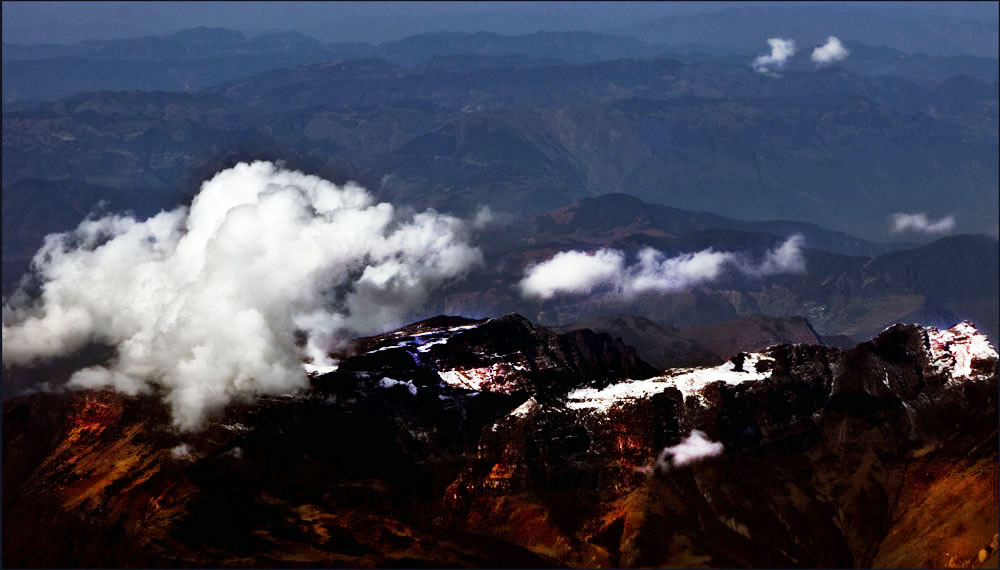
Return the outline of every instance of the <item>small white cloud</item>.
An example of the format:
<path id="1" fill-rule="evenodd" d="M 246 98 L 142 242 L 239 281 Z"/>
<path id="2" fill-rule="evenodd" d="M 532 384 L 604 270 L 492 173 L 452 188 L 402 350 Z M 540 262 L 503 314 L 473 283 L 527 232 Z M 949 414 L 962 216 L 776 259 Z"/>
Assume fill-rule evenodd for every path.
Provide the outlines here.
<path id="1" fill-rule="evenodd" d="M 175 459 L 183 459 L 190 458 L 191 454 L 192 448 L 189 444 L 183 443 L 178 445 L 170 450 L 171 456 Z"/>
<path id="2" fill-rule="evenodd" d="M 688 437 L 677 445 L 663 449 L 656 461 L 657 465 L 664 471 L 692 463 L 706 458 L 720 455 L 724 451 L 723 443 L 711 441 L 704 432 L 697 430 L 692 430 Z"/>
<path id="3" fill-rule="evenodd" d="M 814 63 L 821 65 L 827 64 L 845 59 L 851 53 L 843 45 L 839 39 L 834 36 L 829 36 L 825 44 L 817 47 L 812 51 L 811 58 Z"/>
<path id="4" fill-rule="evenodd" d="M 935 234 L 944 233 L 952 230 L 955 224 L 955 218 L 951 215 L 946 216 L 936 221 L 931 221 L 926 214 L 921 212 L 912 214 L 902 213 L 896 213 L 891 216 L 891 230 L 893 233 L 912 232 L 931 234 Z"/>
<path id="5" fill-rule="evenodd" d="M 472 229 L 479 231 L 487 228 L 497 219 L 489 206 L 483 204 L 476 212 L 471 222 Z"/>
<path id="6" fill-rule="evenodd" d="M 793 39 L 769 38 L 767 41 L 771 48 L 770 54 L 758 56 L 754 61 L 752 65 L 755 71 L 766 74 L 773 74 L 771 67 L 779 68 L 783 67 L 786 63 L 796 52 L 796 47 Z"/>
<path id="7" fill-rule="evenodd" d="M 593 254 L 574 250 L 559 253 L 549 260 L 526 268 L 526 277 L 519 284 L 524 297 L 550 298 L 559 293 L 588 294 L 598 287 L 614 280 L 621 272 L 624 265 L 624 254 L 616 250 L 601 249 Z"/>

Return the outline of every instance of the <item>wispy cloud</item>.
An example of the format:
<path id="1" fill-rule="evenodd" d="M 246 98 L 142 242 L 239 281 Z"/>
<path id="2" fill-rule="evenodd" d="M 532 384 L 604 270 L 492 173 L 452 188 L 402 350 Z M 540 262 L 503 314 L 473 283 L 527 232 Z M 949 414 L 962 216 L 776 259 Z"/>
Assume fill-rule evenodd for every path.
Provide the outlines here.
<path id="1" fill-rule="evenodd" d="M 733 252 L 720 252 L 710 248 L 697 252 L 668 257 L 654 248 L 645 248 L 639 251 L 637 261 L 631 265 L 626 265 L 626 255 L 622 251 L 602 248 L 592 253 L 577 251 L 560 252 L 548 260 L 528 267 L 520 284 L 522 296 L 530 298 L 548 299 L 560 294 L 588 294 L 600 289 L 607 289 L 608 294 L 629 297 L 648 292 L 665 292 L 676 291 L 715 280 L 729 267 L 751 276 L 764 276 L 782 273 L 800 273 L 806 270 L 803 252 L 804 238 L 800 235 L 794 235 L 766 253 L 762 261 L 755 263 L 747 259 L 747 255 Z"/>
<path id="2" fill-rule="evenodd" d="M 921 212 L 912 214 L 904 213 L 895 213 L 890 218 L 892 233 L 912 232 L 930 234 L 936 234 L 945 233 L 953 229 L 955 225 L 955 216 L 949 215 L 941 218 L 935 221 L 931 221 L 926 214 Z"/>
<path id="3" fill-rule="evenodd" d="M 752 65 L 755 71 L 766 74 L 773 74 L 772 68 L 782 68 L 786 64 L 787 60 L 795 54 L 796 50 L 794 39 L 770 38 L 767 41 L 771 49 L 770 54 L 758 56 L 754 61 Z"/>

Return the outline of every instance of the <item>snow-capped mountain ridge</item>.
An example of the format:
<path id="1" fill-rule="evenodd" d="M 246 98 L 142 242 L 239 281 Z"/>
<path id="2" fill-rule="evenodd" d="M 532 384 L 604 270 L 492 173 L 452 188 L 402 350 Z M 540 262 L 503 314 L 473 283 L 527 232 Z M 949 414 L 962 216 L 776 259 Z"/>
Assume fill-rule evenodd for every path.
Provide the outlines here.
<path id="1" fill-rule="evenodd" d="M 770 380 L 775 361 L 769 349 L 758 353 L 739 353 L 722 365 L 711 367 L 680 368 L 668 369 L 661 375 L 646 379 L 634 380 L 630 379 L 600 389 L 584 388 L 570 392 L 567 396 L 567 406 L 574 409 L 592 409 L 605 412 L 613 406 L 621 405 L 659 393 L 669 388 L 677 388 L 685 398 L 693 397 L 703 406 L 707 404 L 702 392 L 710 383 L 721 382 L 729 385 Z M 927 339 L 927 353 L 934 372 L 949 377 L 948 382 L 954 383 L 988 378 L 997 365 L 998 354 L 987 337 L 970 322 L 962 321 L 945 330 L 929 327 L 920 328 Z M 889 372 L 886 370 L 883 384 L 890 389 Z"/>
<path id="2" fill-rule="evenodd" d="M 532 372 L 555 365 L 543 356 L 538 357 L 518 350 L 489 350 L 485 347 L 475 348 L 467 355 L 480 365 L 465 364 L 463 357 L 456 363 L 448 343 L 455 341 L 458 352 L 470 348 L 464 342 L 471 333 L 490 323 L 503 322 L 496 319 L 485 319 L 469 324 L 442 321 L 440 327 L 419 323 L 382 336 L 366 356 L 400 349 L 409 354 L 416 365 L 432 367 L 442 386 L 478 392 L 515 393 L 529 387 Z M 708 405 L 703 393 L 708 386 L 718 382 L 733 386 L 748 382 L 768 382 L 777 364 L 775 347 L 758 352 L 740 352 L 721 365 L 708 367 L 671 368 L 646 378 L 629 378 L 593 385 L 582 381 L 575 390 L 569 385 L 562 398 L 567 408 L 607 412 L 611 407 L 624 405 L 659 394 L 670 388 L 678 389 L 685 400 L 691 396 L 702 406 Z M 913 327 L 925 340 L 922 351 L 928 364 L 927 374 L 944 375 L 950 383 L 987 378 L 996 366 L 998 355 L 986 336 L 970 322 L 963 321 L 945 330 L 917 325 L 895 325 L 886 329 L 882 334 L 890 334 L 899 327 Z M 894 383 L 887 369 L 879 373 L 879 382 L 889 391 Z"/>

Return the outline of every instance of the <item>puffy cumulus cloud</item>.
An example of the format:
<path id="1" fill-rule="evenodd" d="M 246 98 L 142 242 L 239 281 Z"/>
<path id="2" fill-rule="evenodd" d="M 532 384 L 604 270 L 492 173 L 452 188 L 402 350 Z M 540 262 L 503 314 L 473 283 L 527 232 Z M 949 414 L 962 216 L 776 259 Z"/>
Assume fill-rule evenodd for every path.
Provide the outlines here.
<path id="1" fill-rule="evenodd" d="M 711 441 L 704 432 L 697 430 L 692 430 L 687 438 L 674 446 L 664 448 L 656 460 L 657 466 L 664 471 L 689 464 L 702 459 L 720 455 L 724 450 L 723 443 Z"/>
<path id="2" fill-rule="evenodd" d="M 890 217 L 892 233 L 913 232 L 931 234 L 945 233 L 953 229 L 955 222 L 954 216 L 950 215 L 943 217 L 936 221 L 931 221 L 925 213 L 917 213 L 913 214 L 901 213 L 896 213 Z"/>
<path id="3" fill-rule="evenodd" d="M 302 360 L 329 366 L 328 352 L 349 333 L 373 331 L 396 325 L 428 297 L 430 290 L 482 262 L 481 252 L 467 243 L 467 223 L 432 211 L 403 216 L 389 203 L 376 203 L 365 189 L 350 183 L 343 186 L 266 162 L 241 163 L 206 180 L 189 208 L 182 207 L 142 220 L 116 215 L 83 221 L 73 232 L 48 235 L 32 266 L 41 284 L 40 297 L 30 302 L 25 294 L 13 295 L 3 306 L 3 363 L 22 364 L 72 352 L 94 341 L 118 348 L 112 363 L 75 372 L 69 385 L 83 387 L 111 386 L 132 395 L 158 387 L 172 410 L 174 424 L 183 429 L 197 429 L 207 414 L 238 398 L 293 391 L 307 385 Z M 295 343 L 298 330 L 307 333 L 304 347 Z"/>
<path id="4" fill-rule="evenodd" d="M 825 44 L 814 48 L 811 54 L 811 60 L 818 65 L 822 65 L 827 64 L 845 59 L 850 53 L 836 36 L 829 36 Z"/>
<path id="5" fill-rule="evenodd" d="M 766 74 L 772 73 L 772 68 L 779 68 L 784 67 L 788 59 L 792 57 L 796 51 L 795 43 L 793 39 L 769 38 L 767 41 L 771 49 L 770 54 L 758 56 L 754 61 L 752 65 L 755 71 Z"/>
<path id="6" fill-rule="evenodd" d="M 549 260 L 527 267 L 519 285 L 523 296 L 528 298 L 549 299 L 558 294 L 589 294 L 598 289 L 605 289 L 611 294 L 628 298 L 642 293 L 678 291 L 717 279 L 729 267 L 748 275 L 759 277 L 783 273 L 803 273 L 806 269 L 803 252 L 804 238 L 797 234 L 765 253 L 764 259 L 757 263 L 748 260 L 745 255 L 733 252 L 718 252 L 711 248 L 693 253 L 687 253 L 668 258 L 665 254 L 653 248 L 639 250 L 637 262 L 627 267 L 625 254 L 619 250 L 601 249 L 593 253 L 574 251 L 560 252 Z"/>
<path id="7" fill-rule="evenodd" d="M 621 272 L 625 262 L 625 254 L 616 250 L 601 249 L 594 253 L 588 253 L 574 250 L 558 253 L 550 260 L 528 267 L 520 285 L 523 296 L 547 299 L 559 294 L 588 294 L 598 287 L 615 280 Z"/>

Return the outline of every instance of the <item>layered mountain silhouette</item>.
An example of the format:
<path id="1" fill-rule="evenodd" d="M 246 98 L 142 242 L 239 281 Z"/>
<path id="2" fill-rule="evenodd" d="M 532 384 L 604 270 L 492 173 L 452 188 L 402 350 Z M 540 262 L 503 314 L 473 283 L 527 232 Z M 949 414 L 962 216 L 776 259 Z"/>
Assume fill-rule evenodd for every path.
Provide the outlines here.
<path id="1" fill-rule="evenodd" d="M 108 189 L 91 194 L 92 204 L 120 189 L 182 199 L 204 175 L 246 158 L 278 159 L 333 180 L 357 179 L 390 200 L 469 214 L 484 204 L 517 215 L 532 215 L 592 196 L 622 191 L 654 203 L 741 218 L 804 220 L 875 240 L 887 239 L 887 216 L 898 211 L 927 211 L 931 216 L 956 215 L 962 228 L 973 233 L 996 230 L 997 80 L 948 58 L 919 60 L 934 72 L 923 77 L 872 75 L 846 66 L 789 68 L 780 80 L 753 72 L 748 61 L 682 61 L 661 55 L 626 55 L 632 42 L 589 33 L 559 33 L 509 37 L 481 33 L 420 36 L 369 50 L 319 44 L 291 34 L 248 38 L 226 30 L 196 30 L 168 36 L 35 50 L 6 47 L 5 88 L 23 83 L 7 74 L 24 72 L 68 80 L 78 74 L 93 82 L 86 92 L 47 102 L 22 101 L 5 93 L 4 194 L 45 181 L 68 180 Z M 156 78 L 100 83 L 110 58 L 192 86 L 184 92 L 154 91 L 171 87 Z M 55 56 L 45 50 L 79 52 L 64 71 L 43 69 Z M 891 66 L 898 53 L 861 50 Z M 234 62 L 230 58 L 272 58 L 275 66 Z M 393 60 L 396 52 L 421 62 Z"/>
<path id="2" fill-rule="evenodd" d="M 251 37 L 235 30 L 200 27 L 164 35 L 108 40 L 92 40 L 70 45 L 24 45 L 3 43 L 4 104 L 26 99 L 59 97 L 87 91 L 141 89 L 145 90 L 190 91 L 264 71 L 329 60 L 375 57 L 403 66 L 453 64 L 461 61 L 467 71 L 492 67 L 580 64 L 619 59 L 647 59 L 667 57 L 688 62 L 724 63 L 736 67 L 746 67 L 757 49 L 765 45 L 762 39 L 734 51 L 697 43 L 648 43 L 629 36 L 589 32 L 539 32 L 522 35 L 504 35 L 487 32 L 436 32 L 420 34 L 378 45 L 361 42 L 322 42 L 299 32 L 270 33 Z M 942 56 L 910 51 L 905 53 L 884 45 L 847 41 L 851 56 L 837 65 L 862 75 L 898 77 L 914 81 L 936 83 L 958 74 L 970 75 L 988 84 L 997 82 L 996 62 L 987 54 Z M 804 49 L 789 61 L 789 69 L 810 70 L 815 68 Z"/>

